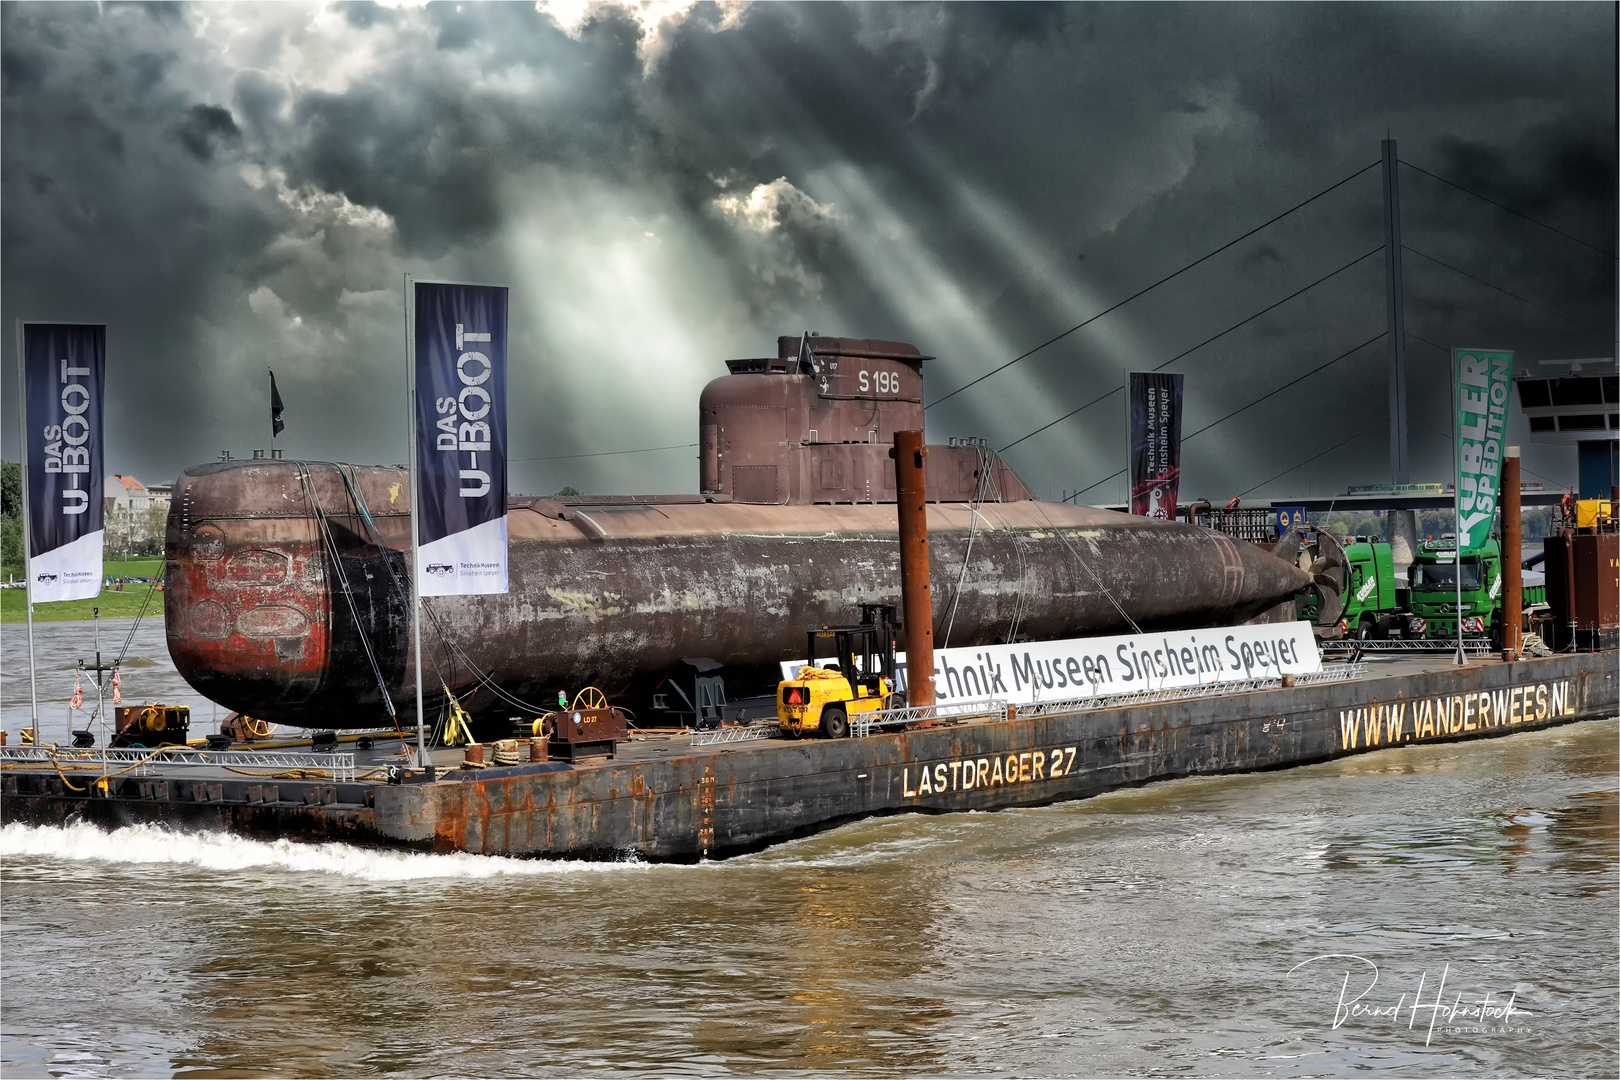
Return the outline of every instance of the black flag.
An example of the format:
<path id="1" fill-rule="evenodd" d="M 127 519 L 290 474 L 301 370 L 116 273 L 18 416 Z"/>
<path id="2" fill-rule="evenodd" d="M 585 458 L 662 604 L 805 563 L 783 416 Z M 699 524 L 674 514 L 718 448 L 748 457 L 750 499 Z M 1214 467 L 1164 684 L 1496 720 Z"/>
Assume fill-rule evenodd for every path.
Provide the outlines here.
<path id="1" fill-rule="evenodd" d="M 284 406 L 278 391 L 273 369 L 270 373 L 271 411 L 273 430 L 273 437 L 280 434 L 284 429 L 284 423 L 282 417 Z"/>

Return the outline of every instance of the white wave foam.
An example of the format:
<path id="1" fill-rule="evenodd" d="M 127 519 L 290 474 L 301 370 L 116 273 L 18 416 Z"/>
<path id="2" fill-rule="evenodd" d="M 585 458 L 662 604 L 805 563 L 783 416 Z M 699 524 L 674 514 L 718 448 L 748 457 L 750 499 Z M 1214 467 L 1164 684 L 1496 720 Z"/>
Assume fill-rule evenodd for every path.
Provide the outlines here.
<path id="1" fill-rule="evenodd" d="M 461 853 L 427 854 L 372 849 L 337 843 L 299 843 L 286 840 L 259 841 L 219 832 L 183 833 L 148 825 L 122 827 L 109 831 L 85 823 L 58 827 L 10 823 L 0 828 L 0 860 L 35 858 L 134 865 L 187 865 L 210 871 L 274 870 L 325 874 L 373 882 L 391 882 L 436 879 L 478 879 L 646 869 L 646 864 L 532 860 Z"/>

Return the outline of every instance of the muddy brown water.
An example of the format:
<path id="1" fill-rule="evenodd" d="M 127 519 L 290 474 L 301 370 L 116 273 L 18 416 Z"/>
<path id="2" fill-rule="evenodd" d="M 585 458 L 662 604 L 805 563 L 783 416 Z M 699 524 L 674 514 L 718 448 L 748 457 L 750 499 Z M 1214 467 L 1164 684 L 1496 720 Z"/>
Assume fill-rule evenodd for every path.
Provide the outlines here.
<path id="1" fill-rule="evenodd" d="M 1388 1069 L 1419 1076 L 1618 1075 L 1617 720 L 1605 720 L 1469 743 L 1412 747 L 1267 774 L 1175 781 L 1038 810 L 870 820 L 733 861 L 692 866 L 598 865 L 398 854 L 128 829 L 0 829 L 0 1072 L 9 1077 L 434 1076 L 828 1074 L 1305 1076 Z"/>
<path id="2" fill-rule="evenodd" d="M 88 669 L 79 678 L 84 697 L 82 708 L 70 714 L 69 703 L 74 691 L 76 665 L 95 666 L 98 647 L 104 666 L 122 658 L 119 690 L 124 706 L 157 702 L 192 707 L 193 731 L 199 735 L 214 731 L 230 712 L 196 693 L 178 673 L 169 657 L 162 617 L 140 619 L 103 619 L 97 624 L 91 621 L 38 622 L 34 624 L 37 708 L 42 742 L 71 743 L 71 729 L 90 729 L 100 737 L 101 718 L 97 713 L 96 674 Z M 21 730 L 31 726 L 34 716 L 30 690 L 27 623 L 0 624 L 0 723 L 15 746 Z M 108 733 L 115 729 L 110 674 L 104 673 L 103 705 Z"/>

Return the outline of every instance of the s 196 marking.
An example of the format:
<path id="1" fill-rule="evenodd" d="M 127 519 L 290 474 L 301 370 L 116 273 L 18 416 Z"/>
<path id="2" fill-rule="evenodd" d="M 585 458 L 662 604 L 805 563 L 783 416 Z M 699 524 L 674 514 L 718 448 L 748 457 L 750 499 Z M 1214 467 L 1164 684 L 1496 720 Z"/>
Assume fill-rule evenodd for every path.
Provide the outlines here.
<path id="1" fill-rule="evenodd" d="M 898 373 L 886 371 L 870 372 L 863 369 L 859 374 L 858 386 L 862 393 L 875 392 L 881 394 L 898 394 L 900 390 L 900 377 Z"/>

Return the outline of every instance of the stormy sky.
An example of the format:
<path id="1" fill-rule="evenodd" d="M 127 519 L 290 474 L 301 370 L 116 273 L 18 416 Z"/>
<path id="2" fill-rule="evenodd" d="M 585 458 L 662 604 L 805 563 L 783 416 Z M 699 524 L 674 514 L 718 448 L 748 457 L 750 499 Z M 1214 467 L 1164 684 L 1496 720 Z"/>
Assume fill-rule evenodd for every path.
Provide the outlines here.
<path id="1" fill-rule="evenodd" d="M 945 401 L 946 395 L 1378 160 L 1386 132 L 1400 144 L 1403 219 L 1414 481 L 1450 478 L 1445 346 L 1515 348 L 1522 363 L 1615 354 L 1616 10 L 1612 4 L 885 5 L 576 2 L 546 4 L 4 4 L 0 201 L 4 318 L 105 322 L 109 328 L 107 469 L 164 482 L 186 466 L 269 445 L 266 367 L 274 367 L 287 408 L 287 456 L 391 463 L 406 458 L 402 276 L 511 285 L 513 493 L 694 491 L 697 394 L 730 357 L 772 355 L 776 335 L 803 331 L 909 340 L 928 353 L 928 437 L 980 436 L 999 449 L 1048 498 L 1095 483 L 1124 465 L 1123 403 L 1118 393 L 1026 440 L 1022 437 L 1117 386 L 1125 369 L 1185 372 L 1188 434 L 1185 452 L 1183 498 L 1321 494 L 1388 480 L 1387 357 L 1385 327 L 1379 170 L 1372 169 L 1183 275 Z M 1573 483 L 1574 450 L 1532 444 L 1514 418 L 1530 478 Z M 5 457 L 16 459 L 14 337 L 4 338 Z M 1117 500 L 1122 483 L 1110 480 L 1082 500 Z M 1441 177 L 1536 220 L 1531 222 L 1434 178 Z"/>

